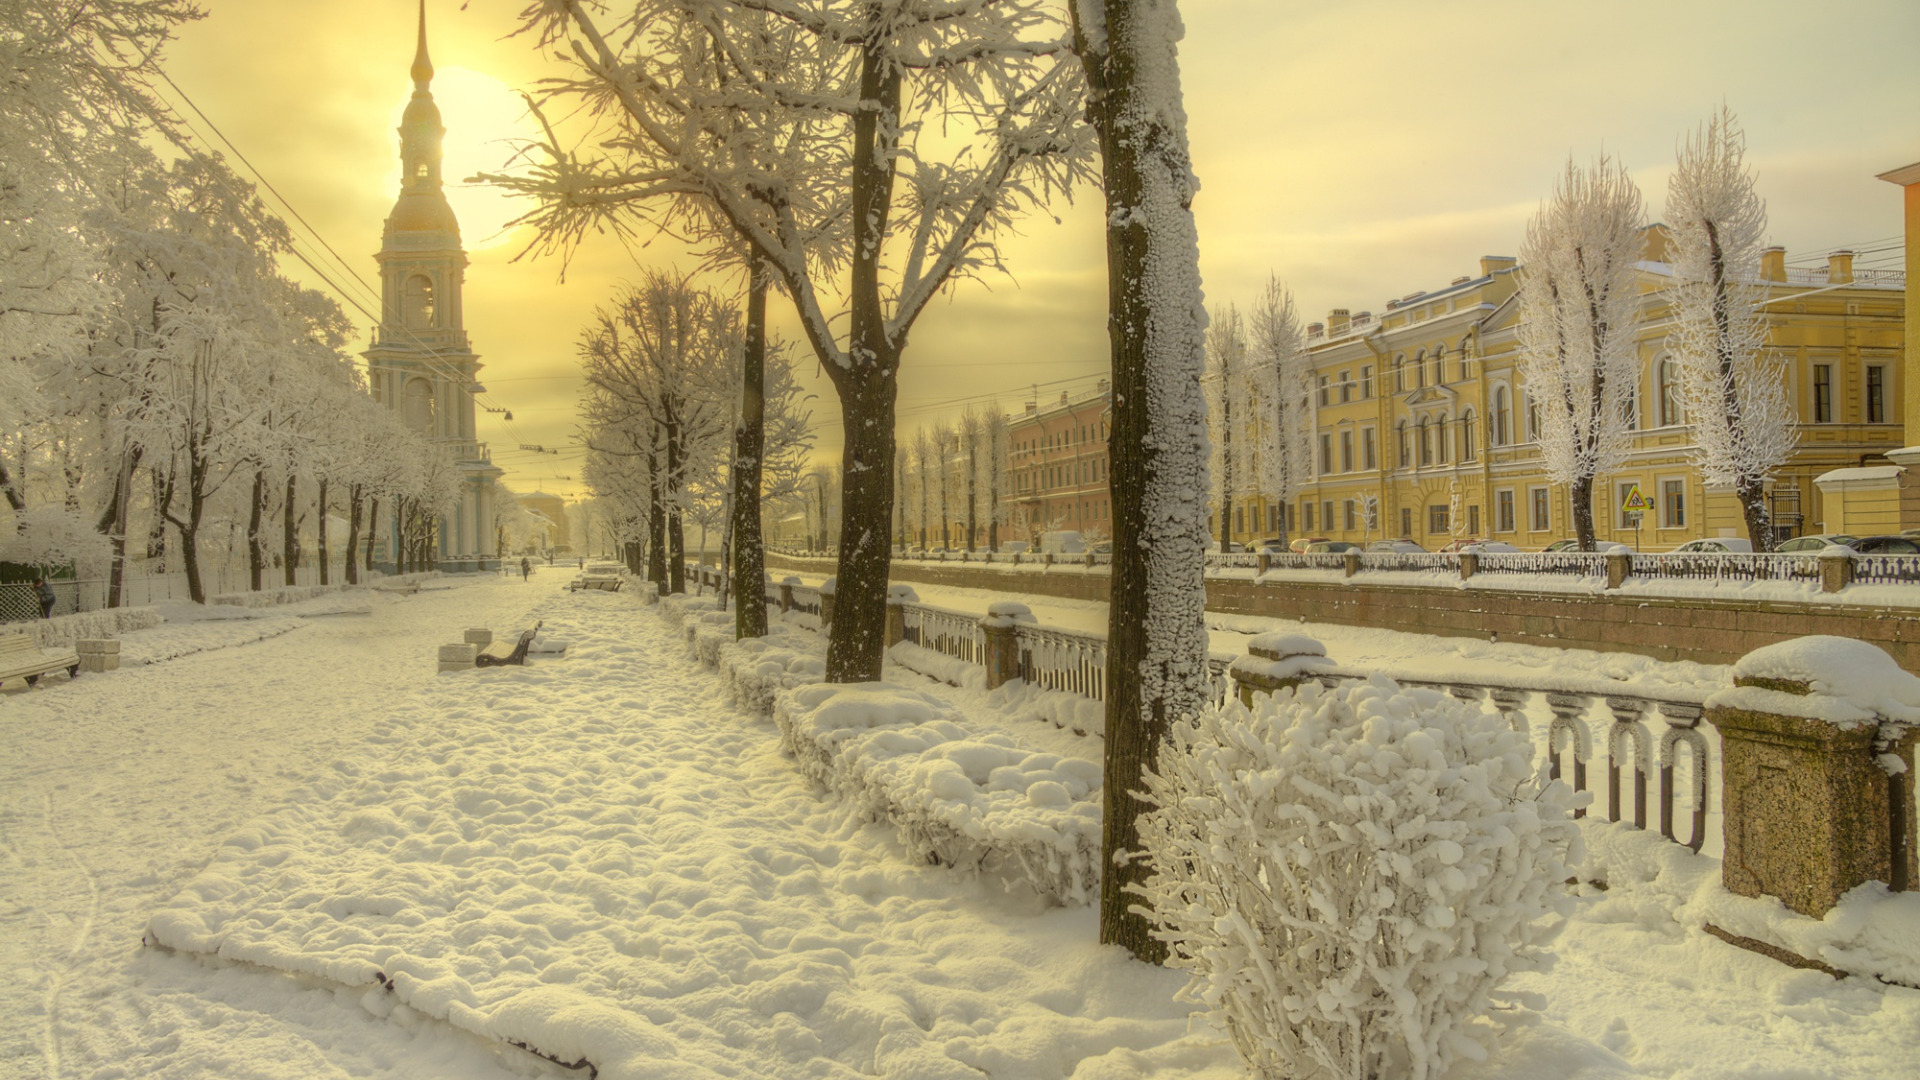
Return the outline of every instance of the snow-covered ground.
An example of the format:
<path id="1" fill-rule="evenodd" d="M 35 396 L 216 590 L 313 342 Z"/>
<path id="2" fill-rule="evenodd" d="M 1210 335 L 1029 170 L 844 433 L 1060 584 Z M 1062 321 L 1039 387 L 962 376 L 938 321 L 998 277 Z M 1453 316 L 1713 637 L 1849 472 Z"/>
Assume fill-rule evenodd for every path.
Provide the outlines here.
<path id="1" fill-rule="evenodd" d="M 1092 910 L 1054 907 L 932 865 L 816 787 L 780 749 L 774 723 L 726 703 L 719 678 L 690 659 L 682 633 L 631 593 L 565 593 L 558 575 L 435 583 L 413 598 L 372 598 L 364 615 L 266 609 L 259 619 L 176 623 L 127 635 L 123 651 L 155 662 L 0 696 L 0 1075 L 12 1077 L 404 1077 L 411 1080 L 567 1073 L 503 1044 L 517 1039 L 565 1060 L 592 1051 L 603 1077 L 1220 1078 L 1242 1075 L 1230 1046 L 1172 997 L 1182 980 L 1097 945 Z M 1920 992 L 1792 970 L 1684 928 L 1650 891 L 1586 895 L 1558 944 L 1555 970 L 1519 982 L 1542 1002 L 1493 1061 L 1456 1069 L 1456 1078 L 1920 1076 Z M 566 656 L 521 669 L 433 675 L 435 647 L 480 624 L 506 634 L 535 618 L 574 644 Z M 1029 734 L 980 695 L 920 683 L 979 724 Z M 1028 744 L 1057 753 L 1098 742 L 1035 724 Z M 298 625 L 236 645 L 236 627 Z M 1397 660 L 1432 659 L 1413 638 Z M 1362 658 L 1329 639 L 1343 664 Z M 142 946 L 149 928 L 172 948 Z"/>

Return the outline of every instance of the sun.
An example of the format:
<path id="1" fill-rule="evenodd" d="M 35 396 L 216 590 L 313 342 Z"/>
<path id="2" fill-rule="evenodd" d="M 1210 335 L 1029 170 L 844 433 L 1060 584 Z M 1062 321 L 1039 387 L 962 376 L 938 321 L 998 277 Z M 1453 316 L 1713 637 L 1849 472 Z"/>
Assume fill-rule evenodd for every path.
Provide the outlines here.
<path id="1" fill-rule="evenodd" d="M 502 172 L 521 142 L 535 138 L 539 131 L 528 114 L 525 100 L 505 83 L 486 73 L 460 67 L 435 68 L 431 89 L 446 129 L 442 170 L 447 200 L 459 220 L 463 245 L 470 252 L 512 243 L 520 229 L 507 230 L 508 223 L 532 207 L 528 200 L 513 198 L 489 186 L 465 183 L 467 178 L 483 171 Z M 403 97 L 392 114 L 392 125 L 397 127 L 407 102 Z M 400 188 L 398 160 L 389 178 L 389 189 Z"/>

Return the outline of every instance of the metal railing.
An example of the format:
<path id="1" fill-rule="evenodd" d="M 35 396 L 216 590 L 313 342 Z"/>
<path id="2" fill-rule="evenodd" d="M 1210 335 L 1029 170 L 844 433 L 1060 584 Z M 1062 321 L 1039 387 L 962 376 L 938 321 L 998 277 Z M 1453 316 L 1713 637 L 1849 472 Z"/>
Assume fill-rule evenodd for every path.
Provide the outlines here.
<path id="1" fill-rule="evenodd" d="M 1883 584 L 1906 584 L 1920 582 L 1920 555 L 1856 554 L 1852 561 L 1852 580 L 1856 583 Z M 1817 558 L 1814 573 L 1818 577 Z"/>
<path id="2" fill-rule="evenodd" d="M 1751 581 L 1776 580 L 1821 581 L 1819 558 L 1814 554 L 1692 553 L 1634 554 L 1631 558 L 1630 576 L 1653 579 Z"/>
<path id="3" fill-rule="evenodd" d="M 971 664 L 985 664 L 985 640 L 978 616 L 925 605 L 909 603 L 902 605 L 905 641 Z"/>

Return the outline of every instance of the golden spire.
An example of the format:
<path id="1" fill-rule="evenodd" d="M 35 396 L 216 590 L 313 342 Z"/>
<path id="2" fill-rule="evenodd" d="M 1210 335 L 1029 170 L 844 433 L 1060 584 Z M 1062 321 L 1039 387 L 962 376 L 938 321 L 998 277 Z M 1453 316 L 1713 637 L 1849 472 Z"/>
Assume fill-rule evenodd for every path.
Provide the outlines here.
<path id="1" fill-rule="evenodd" d="M 411 76 L 415 83 L 417 90 L 425 91 L 434 74 L 428 52 L 425 17 L 425 0 L 420 0 L 418 38 L 416 55 L 411 68 Z"/>

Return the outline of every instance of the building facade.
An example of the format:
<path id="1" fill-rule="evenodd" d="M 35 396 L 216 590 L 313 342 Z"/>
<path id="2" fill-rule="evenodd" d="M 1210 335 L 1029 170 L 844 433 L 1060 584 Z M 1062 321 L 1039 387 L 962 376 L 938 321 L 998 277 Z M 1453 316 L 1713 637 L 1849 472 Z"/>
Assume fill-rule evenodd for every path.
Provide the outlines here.
<path id="1" fill-rule="evenodd" d="M 399 129 L 403 174 L 401 192 L 385 224 L 379 262 L 383 300 L 381 319 L 365 356 L 373 395 L 453 460 L 461 475 L 458 506 L 438 520 L 436 547 L 439 567 L 452 572 L 498 568 L 492 501 L 493 482 L 503 474 L 476 437 L 474 395 L 482 389 L 477 380 L 481 365 L 465 334 L 462 295 L 466 262 L 457 221 L 442 188 L 441 161 L 445 129 L 429 88 L 434 73 L 428 53 L 423 2 L 421 9 L 417 49 L 411 72 L 415 88 Z M 391 564 L 398 542 L 397 523 L 376 558 Z"/>
<path id="2" fill-rule="evenodd" d="M 1283 519 L 1292 534 L 1353 541 L 1406 537 L 1432 549 L 1460 540 L 1491 539 L 1533 549 L 1574 535 L 1568 491 L 1546 479 L 1538 444 L 1538 420 L 1518 373 L 1518 275 L 1525 272 L 1512 258 L 1487 257 L 1478 274 L 1388 302 L 1382 314 L 1337 309 L 1307 331 L 1312 383 L 1311 477 L 1288 507 L 1262 496 L 1233 502 L 1231 535 L 1242 542 L 1278 534 Z M 1772 522 L 1781 536 L 1830 531 L 1817 477 L 1839 468 L 1882 465 L 1903 443 L 1905 274 L 1892 271 L 1853 271 L 1851 252 L 1835 252 L 1817 266 L 1789 268 L 1784 250 L 1768 250 L 1756 274 L 1771 321 L 1769 346 L 1786 362 L 1784 376 L 1799 419 L 1799 446 L 1768 487 Z M 1633 448 L 1626 463 L 1594 484 L 1597 539 L 1655 552 L 1701 537 L 1746 535 L 1732 492 L 1708 488 L 1691 464 L 1692 439 L 1667 353 L 1669 269 L 1662 226 L 1648 229 L 1646 258 L 1640 265 L 1639 380 L 1631 423 Z M 1625 508 L 1634 493 L 1652 503 L 1644 512 Z"/>
<path id="3" fill-rule="evenodd" d="M 1037 401 L 1027 403 L 1025 412 L 1008 418 L 1008 474 L 1006 490 L 1013 507 L 1012 519 L 1004 536 L 1033 543 L 1043 531 L 1074 530 L 1091 539 L 1110 538 L 1112 525 L 1108 472 L 1108 441 L 1111 423 L 1112 394 L 1109 382 L 1102 378 L 1094 391 L 1076 396 L 1063 392 L 1058 400 L 1043 406 Z"/>

